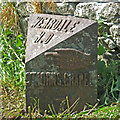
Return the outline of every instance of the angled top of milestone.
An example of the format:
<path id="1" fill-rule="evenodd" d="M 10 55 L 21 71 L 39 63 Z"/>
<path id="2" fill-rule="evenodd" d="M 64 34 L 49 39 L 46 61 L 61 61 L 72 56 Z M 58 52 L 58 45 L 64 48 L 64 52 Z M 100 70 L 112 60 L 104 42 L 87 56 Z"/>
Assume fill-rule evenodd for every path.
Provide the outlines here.
<path id="1" fill-rule="evenodd" d="M 70 16 L 53 15 L 47 14 L 32 14 L 29 19 L 28 27 L 28 31 L 26 47 L 26 58 L 25 62 L 27 63 L 28 62 L 42 53 L 43 53 L 51 48 L 65 40 L 79 32 L 92 25 L 97 23 L 97 22 L 92 20 Z"/>

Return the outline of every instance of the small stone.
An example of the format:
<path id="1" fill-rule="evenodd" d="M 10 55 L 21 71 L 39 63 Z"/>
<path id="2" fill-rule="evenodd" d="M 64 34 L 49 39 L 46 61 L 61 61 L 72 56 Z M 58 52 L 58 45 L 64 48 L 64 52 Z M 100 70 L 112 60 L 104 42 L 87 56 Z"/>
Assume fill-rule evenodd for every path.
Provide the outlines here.
<path id="1" fill-rule="evenodd" d="M 112 39 L 103 37 L 99 37 L 98 40 L 98 41 L 102 40 L 104 46 L 112 50 L 115 48 L 116 48 L 116 44 Z"/>
<path id="2" fill-rule="evenodd" d="M 117 46 L 116 45 L 113 41 L 114 40 L 112 40 L 108 38 L 109 39 L 104 40 L 104 41 L 107 45 L 109 49 L 113 49 Z"/>
<path id="3" fill-rule="evenodd" d="M 117 55 L 120 60 L 120 53 L 117 54 Z"/>
<path id="4" fill-rule="evenodd" d="M 110 32 L 113 38 L 116 42 L 119 47 L 120 47 L 120 24 L 116 25 L 114 25 L 110 28 Z"/>
<path id="5" fill-rule="evenodd" d="M 120 24 L 116 25 L 112 25 L 114 26 L 110 27 L 110 32 L 112 36 L 112 37 L 116 37 L 120 36 Z"/>
<path id="6" fill-rule="evenodd" d="M 75 10 L 76 4 L 74 3 L 56 3 L 57 11 L 57 13 L 62 14 L 73 15 Z"/>
<path id="7" fill-rule="evenodd" d="M 111 52 L 107 52 L 103 55 L 103 59 L 104 58 L 108 60 L 112 60 L 110 59 L 117 60 L 119 59 L 116 53 L 117 52 L 113 52 L 109 53 Z"/>

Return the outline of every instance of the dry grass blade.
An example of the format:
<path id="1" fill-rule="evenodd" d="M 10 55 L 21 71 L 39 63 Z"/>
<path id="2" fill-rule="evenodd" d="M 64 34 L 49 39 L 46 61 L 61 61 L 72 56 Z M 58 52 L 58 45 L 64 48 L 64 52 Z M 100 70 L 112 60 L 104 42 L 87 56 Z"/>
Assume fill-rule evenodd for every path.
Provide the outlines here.
<path id="1" fill-rule="evenodd" d="M 88 115 L 98 106 L 99 102 L 97 102 L 94 106 L 87 114 Z"/>
<path id="2" fill-rule="evenodd" d="M 70 113 L 69 112 L 73 107 L 74 109 L 74 105 L 75 107 L 77 103 L 78 105 L 78 101 L 81 99 L 79 97 L 71 106 L 68 111 L 68 109 L 67 109 L 62 113 L 58 116 L 60 116 L 64 114 Z"/>

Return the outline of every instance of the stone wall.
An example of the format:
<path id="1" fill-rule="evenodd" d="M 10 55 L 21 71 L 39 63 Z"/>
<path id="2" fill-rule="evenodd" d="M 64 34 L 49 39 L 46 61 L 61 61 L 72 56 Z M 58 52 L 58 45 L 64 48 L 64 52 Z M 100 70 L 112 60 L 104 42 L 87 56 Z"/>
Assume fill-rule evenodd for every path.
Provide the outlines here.
<path id="1" fill-rule="evenodd" d="M 73 16 L 86 18 L 89 19 L 101 21 L 101 27 L 100 34 L 98 38 L 98 42 L 101 39 L 105 47 L 109 48 L 109 52 L 107 51 L 104 56 L 105 58 L 109 58 L 118 59 L 120 58 L 120 21 L 120 3 L 111 2 L 107 3 L 93 2 L 81 3 L 75 2 L 73 3 L 57 3 L 55 4 L 54 9 L 50 9 L 46 3 L 43 8 L 44 8 L 43 12 L 45 13 L 52 14 L 56 14 L 69 15 Z M 23 31 L 25 34 L 26 36 L 27 26 L 27 22 L 29 18 L 29 14 L 36 13 L 36 6 L 30 3 L 22 3 L 18 4 L 18 10 L 21 15 L 22 13 L 23 18 L 22 18 L 25 24 L 21 24 L 23 25 Z M 103 33 L 107 33 L 107 37 L 104 35 L 103 34 Z M 24 5 L 24 10 L 22 10 L 21 6 L 23 7 Z"/>
<path id="2" fill-rule="evenodd" d="M 120 57 L 120 51 L 119 53 L 120 49 L 120 3 L 112 3 L 114 2 L 106 3 L 98 3 L 95 2 L 91 3 L 79 3 L 76 7 L 76 9 L 74 13 L 75 16 L 82 17 L 90 19 L 102 21 L 101 27 L 102 25 L 101 33 L 98 38 L 98 40 L 102 40 L 103 41 L 103 45 L 108 48 L 110 52 L 106 52 L 104 56 L 104 57 L 108 58 L 112 57 L 114 59 L 119 59 Z M 107 33 L 108 34 L 107 37 L 104 35 L 102 35 L 102 33 L 103 31 Z"/>

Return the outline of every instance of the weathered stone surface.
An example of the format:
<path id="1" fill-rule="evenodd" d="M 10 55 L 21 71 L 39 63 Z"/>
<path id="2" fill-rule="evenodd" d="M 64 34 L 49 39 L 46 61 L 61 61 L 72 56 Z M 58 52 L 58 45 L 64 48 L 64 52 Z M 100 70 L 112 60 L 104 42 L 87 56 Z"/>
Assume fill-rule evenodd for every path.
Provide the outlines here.
<path id="1" fill-rule="evenodd" d="M 99 8 L 97 3 L 95 2 L 91 2 L 93 3 L 79 3 L 76 7 L 76 9 L 74 15 L 77 16 L 91 19 L 96 19 L 96 12 Z"/>
<path id="2" fill-rule="evenodd" d="M 74 12 L 76 7 L 76 3 L 56 3 L 57 10 L 57 14 L 61 14 L 74 15 Z"/>
<path id="3" fill-rule="evenodd" d="M 40 106 L 41 110 L 48 109 L 48 104 L 53 104 L 57 112 L 61 111 L 62 108 L 58 106 L 60 106 L 62 101 L 64 100 L 67 95 L 71 106 L 76 99 L 80 97 L 80 101 L 78 107 L 77 105 L 76 110 L 80 111 L 83 107 L 86 102 L 89 102 L 90 104 L 94 104 L 96 100 L 97 91 L 96 87 L 97 77 L 96 72 L 97 50 L 97 23 L 96 21 L 68 16 L 51 15 L 45 14 L 32 14 L 29 20 L 28 33 L 26 48 L 26 91 L 27 107 L 34 102 L 31 98 L 40 99 Z M 64 109 L 68 108 L 65 104 Z"/>
<path id="4" fill-rule="evenodd" d="M 100 3 L 93 2 L 89 3 L 80 3 L 76 6 L 76 10 L 74 14 L 76 16 L 83 17 L 91 19 L 103 19 L 103 20 L 106 24 L 110 24 L 117 23 L 119 22 L 120 10 L 120 3 L 111 3 L 113 2 L 109 3 Z"/>
<path id="5" fill-rule="evenodd" d="M 103 42 L 103 45 L 108 48 L 112 50 L 114 50 L 115 51 L 111 53 L 115 55 L 113 55 L 109 57 L 106 58 L 117 59 L 118 59 L 117 54 L 118 52 L 119 54 L 120 46 L 120 37 L 119 33 L 120 33 L 119 27 L 120 21 L 120 5 L 119 1 L 118 3 L 111 2 L 107 3 L 102 3 L 93 2 L 89 3 L 79 3 L 76 7 L 76 9 L 74 15 L 77 16 L 87 18 L 94 20 L 99 20 L 104 21 L 100 24 L 99 28 L 100 28 L 99 30 L 100 36 L 104 36 L 104 37 L 99 37 L 98 41 L 100 38 Z M 104 34 L 105 33 L 107 33 L 107 36 L 105 37 Z M 106 53 L 107 57 L 108 56 L 110 55 Z"/>
<path id="6" fill-rule="evenodd" d="M 76 7 L 76 3 L 66 3 L 60 2 L 62 3 L 53 3 L 54 7 L 53 5 L 53 9 L 51 9 L 49 4 L 48 3 L 44 3 L 40 4 L 42 5 L 42 13 L 47 13 L 47 14 L 51 13 L 56 14 L 60 14 L 73 15 Z M 27 3 L 27 11 L 32 14 L 35 13 L 37 13 L 36 9 L 36 5 L 35 4 Z M 41 9 L 40 6 L 39 9 Z"/>
<path id="7" fill-rule="evenodd" d="M 106 3 L 104 7 L 103 8 L 102 10 L 101 8 L 100 17 L 101 17 L 107 21 L 110 22 L 116 23 L 117 22 L 118 24 L 118 16 L 120 16 L 120 3 L 114 3 L 110 2 L 112 3 Z"/>

